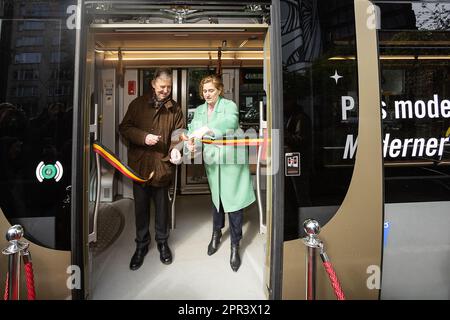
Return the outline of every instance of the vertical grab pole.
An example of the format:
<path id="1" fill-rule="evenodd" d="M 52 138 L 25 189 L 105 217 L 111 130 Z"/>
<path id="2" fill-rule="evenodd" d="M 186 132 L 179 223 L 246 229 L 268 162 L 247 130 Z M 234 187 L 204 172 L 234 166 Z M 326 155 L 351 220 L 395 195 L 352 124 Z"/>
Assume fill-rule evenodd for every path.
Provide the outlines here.
<path id="1" fill-rule="evenodd" d="M 302 240 L 307 247 L 306 264 L 306 296 L 307 300 L 316 300 L 316 269 L 317 249 L 321 247 L 321 242 L 318 238 L 318 234 L 320 233 L 320 224 L 315 220 L 309 219 L 304 221 L 303 225 L 306 235 Z"/>
<path id="2" fill-rule="evenodd" d="M 266 227 L 264 224 L 263 209 L 261 195 L 261 183 L 260 179 L 261 171 L 261 164 L 262 146 L 259 146 L 258 149 L 257 159 L 256 176 L 256 193 L 258 209 L 259 217 L 260 232 L 261 234 L 265 233 L 266 229 Z M 260 101 L 259 105 L 260 119 L 259 138 L 263 137 L 263 101 Z"/>
<path id="3" fill-rule="evenodd" d="M 88 236 L 88 243 L 97 242 L 97 222 L 98 218 L 99 208 L 101 193 L 101 174 L 100 157 L 98 153 L 95 153 L 96 173 L 97 182 L 96 185 L 96 195 L 94 207 L 93 227 L 92 232 Z M 90 133 L 94 133 L 94 142 L 99 138 L 98 117 L 98 105 L 96 102 L 94 105 L 94 123 L 90 125 Z"/>
<path id="4" fill-rule="evenodd" d="M 173 195 L 171 199 L 170 196 L 170 190 L 169 193 L 169 199 L 171 202 L 171 229 L 174 230 L 176 226 L 175 206 L 176 194 L 177 190 L 178 170 L 178 165 L 176 165 L 175 168 L 174 180 L 174 184 Z"/>
<path id="5" fill-rule="evenodd" d="M 258 146 L 257 158 L 256 177 L 256 193 L 258 209 L 259 215 L 260 233 L 264 235 L 267 231 L 267 225 L 264 208 L 263 209 L 261 190 L 261 176 L 262 168 L 261 170 L 262 152 L 265 144 Z M 267 122 L 265 119 L 265 91 L 264 96 L 262 100 L 259 101 L 259 127 L 258 138 L 264 138 L 265 134 L 265 129 L 267 129 Z"/>
<path id="6" fill-rule="evenodd" d="M 97 223 L 99 211 L 99 207 L 101 194 L 101 174 L 100 157 L 98 153 L 95 153 L 96 171 L 97 178 L 96 191 L 96 197 L 94 209 L 93 229 L 93 233 L 90 235 L 89 242 L 93 241 L 94 242 L 98 241 L 97 240 Z"/>
<path id="7" fill-rule="evenodd" d="M 19 241 L 22 237 L 24 233 L 23 228 L 19 225 L 14 225 L 8 229 L 6 236 L 7 241 L 9 241 L 9 246 L 2 251 L 3 255 L 8 255 L 8 266 L 7 291 L 5 294 L 5 299 L 12 300 L 19 300 L 20 282 L 20 263 L 21 259 L 20 254 L 21 251 L 28 248 L 28 243 L 24 243 Z"/>

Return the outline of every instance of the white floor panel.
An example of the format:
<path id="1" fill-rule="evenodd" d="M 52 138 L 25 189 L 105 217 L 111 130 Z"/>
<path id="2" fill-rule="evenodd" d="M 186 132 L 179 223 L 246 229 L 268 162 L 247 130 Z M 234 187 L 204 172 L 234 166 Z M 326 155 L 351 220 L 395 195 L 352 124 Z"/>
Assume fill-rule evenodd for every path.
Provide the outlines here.
<path id="1" fill-rule="evenodd" d="M 207 256 L 207 246 L 211 238 L 212 226 L 211 199 L 209 195 L 194 195 L 190 196 L 178 196 L 176 205 L 177 211 L 176 229 L 171 231 L 169 242 L 173 255 L 173 262 L 170 266 L 161 263 L 154 239 L 154 216 L 152 211 L 151 227 L 152 243 L 142 267 L 134 272 L 129 269 L 129 262 L 135 249 L 134 202 L 128 199 L 119 200 L 113 205 L 124 213 L 126 222 L 123 232 L 115 242 L 93 260 L 92 290 L 91 295 L 92 299 L 209 299 L 265 299 L 263 277 L 265 236 L 258 233 L 259 228 L 257 206 L 254 204 L 245 211 L 244 216 L 243 238 L 241 242 L 241 254 L 242 264 L 238 272 L 233 272 L 229 264 L 230 250 L 230 238 L 228 228 L 228 215 L 219 250 L 212 256 Z"/>

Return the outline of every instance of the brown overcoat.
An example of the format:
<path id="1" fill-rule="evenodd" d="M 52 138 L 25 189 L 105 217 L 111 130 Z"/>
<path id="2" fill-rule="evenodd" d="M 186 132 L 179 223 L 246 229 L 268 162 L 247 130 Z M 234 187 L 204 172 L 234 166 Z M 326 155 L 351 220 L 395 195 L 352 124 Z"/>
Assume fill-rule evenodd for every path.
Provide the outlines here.
<path id="1" fill-rule="evenodd" d="M 171 143 L 171 136 L 174 130 L 185 128 L 183 113 L 180 106 L 174 100 L 170 99 L 166 100 L 162 105 L 154 100 L 149 93 L 133 100 L 130 104 L 122 122 L 119 126 L 119 131 L 121 135 L 128 143 L 128 165 L 143 178 L 148 178 L 152 170 L 155 174 L 148 184 L 151 186 L 158 187 L 168 186 L 172 179 L 174 171 L 174 165 L 169 161 L 171 148 L 178 142 Z M 149 133 L 161 136 L 159 142 L 152 146 L 145 145 L 145 138 Z"/>

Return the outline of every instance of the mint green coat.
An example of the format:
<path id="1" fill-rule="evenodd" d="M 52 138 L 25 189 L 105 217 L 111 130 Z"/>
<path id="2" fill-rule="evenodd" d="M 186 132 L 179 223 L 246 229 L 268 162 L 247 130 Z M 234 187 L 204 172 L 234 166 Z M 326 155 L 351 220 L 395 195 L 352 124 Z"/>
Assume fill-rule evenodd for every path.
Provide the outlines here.
<path id="1" fill-rule="evenodd" d="M 221 146 L 209 144 L 203 144 L 203 159 L 212 196 L 212 200 L 216 208 L 219 209 L 220 199 L 225 212 L 232 212 L 245 208 L 255 201 L 255 195 L 249 169 L 247 147 L 243 146 Z M 189 134 L 201 127 L 206 126 L 214 132 L 214 139 L 220 139 L 224 136 L 232 133 L 239 128 L 238 108 L 233 101 L 220 97 L 209 120 L 206 102 L 196 108 L 193 119 L 189 126 Z"/>

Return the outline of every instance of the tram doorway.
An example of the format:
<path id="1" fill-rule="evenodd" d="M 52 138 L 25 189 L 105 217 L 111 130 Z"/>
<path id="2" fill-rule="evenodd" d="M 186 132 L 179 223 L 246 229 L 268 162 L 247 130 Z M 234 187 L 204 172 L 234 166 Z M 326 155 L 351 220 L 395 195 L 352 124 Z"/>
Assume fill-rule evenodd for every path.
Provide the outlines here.
<path id="1" fill-rule="evenodd" d="M 175 258 L 170 266 L 161 265 L 154 240 L 142 267 L 136 271 L 131 271 L 128 266 L 135 247 L 134 203 L 131 181 L 117 172 L 105 161 L 90 153 L 89 182 L 86 186 L 89 199 L 85 214 L 88 252 L 85 266 L 88 289 L 85 294 L 88 299 L 265 299 L 269 297 L 267 287 L 270 256 L 270 240 L 267 223 L 270 219 L 271 205 L 266 186 L 270 183 L 266 167 L 258 162 L 258 151 L 250 152 L 251 171 L 258 200 L 244 211 L 243 238 L 241 242 L 242 267 L 235 274 L 229 266 L 230 244 L 227 219 L 220 249 L 214 256 L 205 254 L 212 230 L 211 200 L 205 173 L 202 165 L 183 164 L 179 166 L 169 196 L 172 206 L 169 244 Z M 87 57 L 84 75 L 85 107 L 90 117 L 90 145 L 96 140 L 106 147 L 126 165 L 127 161 L 127 146 L 118 133 L 118 126 L 126 112 L 130 102 L 147 91 L 154 71 L 158 66 L 171 68 L 173 81 L 172 96 L 182 107 L 187 125 L 191 119 L 196 106 L 202 103 L 198 95 L 198 82 L 204 75 L 214 73 L 221 67 L 226 97 L 235 101 L 239 108 L 240 125 L 243 130 L 251 128 L 258 133 L 268 129 L 263 114 L 270 114 L 270 105 L 265 105 L 265 113 L 261 111 L 269 93 L 269 26 L 265 23 L 229 24 L 193 24 L 187 25 L 159 24 L 137 24 L 127 21 L 112 23 L 106 19 L 94 18 L 87 34 Z M 154 235 L 154 212 L 152 203 L 150 234 Z"/>

